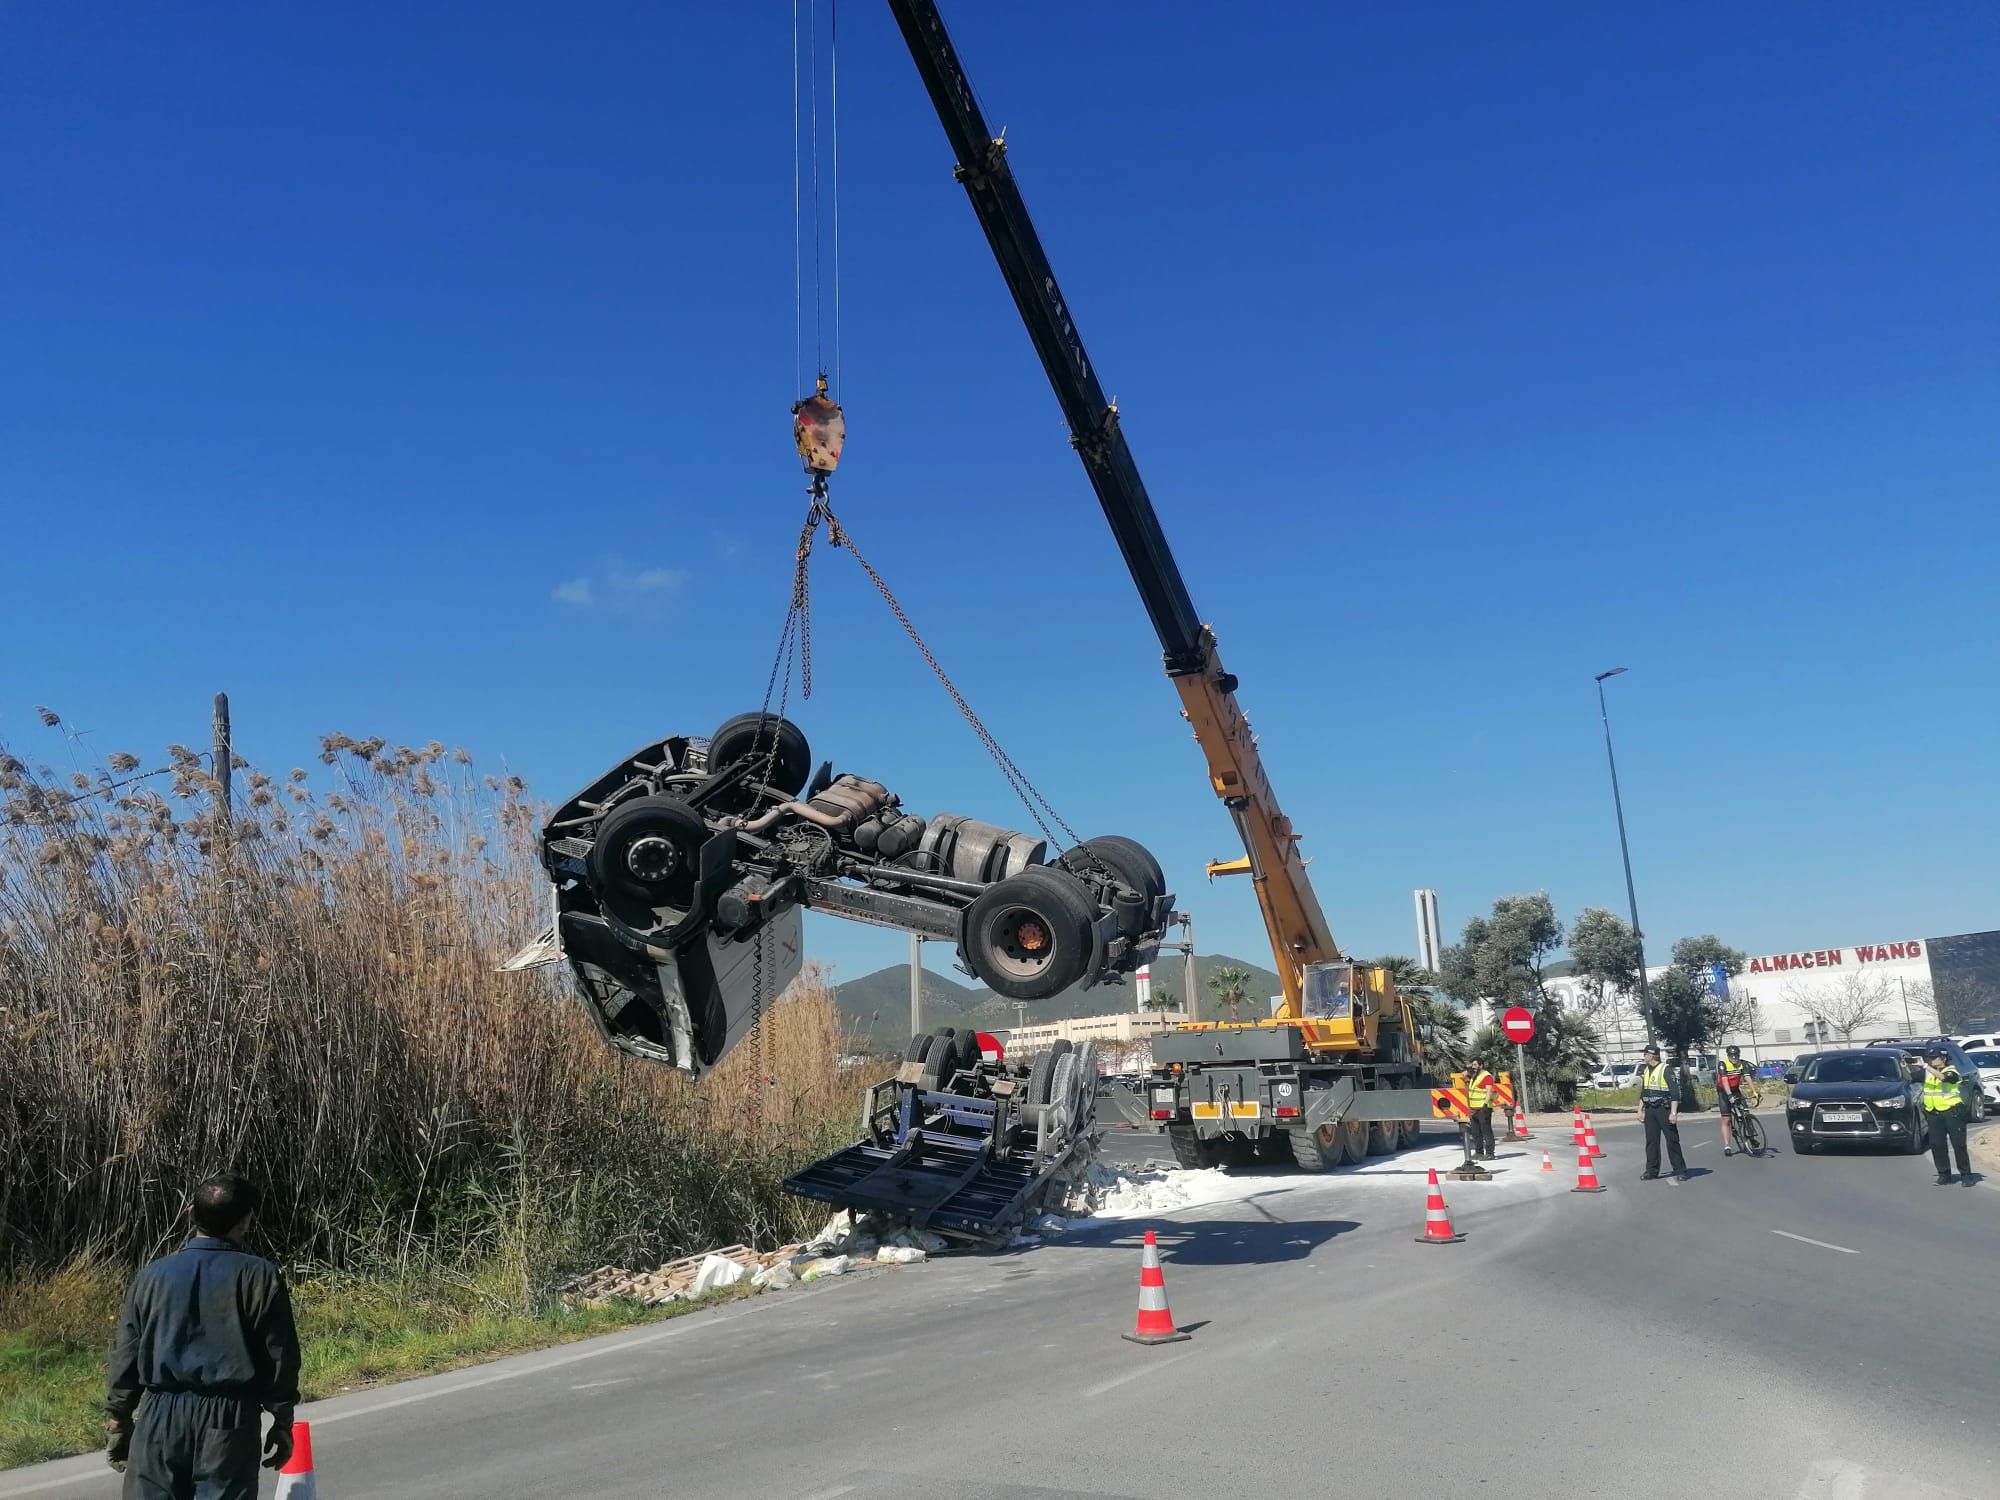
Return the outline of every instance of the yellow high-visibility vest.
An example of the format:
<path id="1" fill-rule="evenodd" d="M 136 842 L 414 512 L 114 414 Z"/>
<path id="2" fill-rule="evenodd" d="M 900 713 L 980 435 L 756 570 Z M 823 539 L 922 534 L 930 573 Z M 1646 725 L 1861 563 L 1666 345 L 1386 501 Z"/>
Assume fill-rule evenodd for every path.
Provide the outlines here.
<path id="1" fill-rule="evenodd" d="M 1482 1071 L 1471 1082 L 1467 1091 L 1468 1104 L 1474 1110 L 1490 1106 L 1493 1095 L 1493 1076 L 1490 1072 Z"/>
<path id="2" fill-rule="evenodd" d="M 1644 1069 L 1642 1076 L 1642 1094 L 1652 1093 L 1664 1096 L 1669 1095 L 1668 1072 L 1668 1064 L 1662 1063 L 1656 1066 Z"/>
<path id="3" fill-rule="evenodd" d="M 1962 1101 L 1961 1087 L 1957 1081 L 1947 1081 L 1938 1074 L 1927 1071 L 1923 1085 L 1923 1106 L 1927 1111 L 1938 1112 L 1947 1111 L 1957 1107 Z"/>

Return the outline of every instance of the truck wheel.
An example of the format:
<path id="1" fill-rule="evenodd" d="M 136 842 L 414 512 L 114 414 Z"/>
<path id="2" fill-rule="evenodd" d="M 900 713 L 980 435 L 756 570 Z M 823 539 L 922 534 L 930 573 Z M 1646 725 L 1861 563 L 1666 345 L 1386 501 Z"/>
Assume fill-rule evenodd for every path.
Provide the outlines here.
<path id="1" fill-rule="evenodd" d="M 1097 904 L 1076 878 L 1054 867 L 1036 866 L 989 886 L 972 903 L 963 921 L 963 953 L 975 976 L 1004 998 L 1023 1001 L 1047 999 L 1071 987 L 1087 974 L 1092 952 L 1092 930 L 1097 917 Z"/>
<path id="2" fill-rule="evenodd" d="M 1099 863 L 1121 882 L 1143 895 L 1149 904 L 1166 893 L 1164 874 L 1156 859 L 1145 847 L 1134 840 L 1117 835 L 1106 835 L 1085 840 L 1059 856 L 1059 862 L 1073 873 L 1083 874 Z"/>
<path id="3" fill-rule="evenodd" d="M 590 884 L 600 899 L 630 925 L 645 930 L 657 926 L 656 908 L 686 911 L 694 904 L 700 851 L 709 834 L 701 815 L 676 798 L 655 795 L 624 802 L 601 820 L 585 862 Z"/>
<path id="4" fill-rule="evenodd" d="M 1073 1050 L 1073 1043 L 1065 1039 L 1058 1039 L 1036 1057 L 1030 1069 L 1025 1094 L 1025 1102 L 1035 1107 L 1050 1103 L 1054 1070 L 1058 1059 Z"/>
<path id="5" fill-rule="evenodd" d="M 1286 1134 L 1295 1164 L 1303 1170 L 1316 1173 L 1329 1172 L 1341 1164 L 1340 1131 L 1337 1125 L 1326 1125 L 1313 1132 L 1298 1128 Z"/>
<path id="6" fill-rule="evenodd" d="M 707 761 L 711 775 L 752 756 L 760 761 L 775 755 L 767 783 L 790 798 L 802 791 L 812 771 L 810 748 L 800 728 L 775 714 L 753 713 L 739 714 L 724 722 L 710 738 Z"/>
<path id="7" fill-rule="evenodd" d="M 1202 1140 L 1196 1134 L 1192 1126 L 1175 1122 L 1167 1126 L 1166 1134 L 1177 1164 L 1184 1168 L 1199 1169 L 1217 1166 L 1220 1156 L 1218 1143 Z"/>
<path id="8" fill-rule="evenodd" d="M 1370 1121 L 1368 1127 L 1368 1137 L 1366 1151 L 1367 1156 L 1379 1156 L 1391 1154 L 1398 1149 L 1400 1142 L 1400 1131 L 1396 1121 Z"/>
<path id="9" fill-rule="evenodd" d="M 1411 1149 L 1419 1144 L 1421 1133 L 1421 1120 L 1410 1119 L 1397 1122 L 1399 1131 L 1401 1149 Z M 1410 1079 L 1399 1078 L 1391 1080 L 1392 1086 L 1406 1088 L 1415 1086 Z"/>
<path id="10" fill-rule="evenodd" d="M 1359 1164 L 1368 1157 L 1371 1134 L 1370 1123 L 1364 1120 L 1344 1120 L 1340 1124 L 1343 1159 L 1344 1164 Z"/>
<path id="11" fill-rule="evenodd" d="M 906 1048 L 905 1062 L 921 1062 L 932 1044 L 934 1036 L 930 1033 L 921 1033 L 914 1036 Z"/>

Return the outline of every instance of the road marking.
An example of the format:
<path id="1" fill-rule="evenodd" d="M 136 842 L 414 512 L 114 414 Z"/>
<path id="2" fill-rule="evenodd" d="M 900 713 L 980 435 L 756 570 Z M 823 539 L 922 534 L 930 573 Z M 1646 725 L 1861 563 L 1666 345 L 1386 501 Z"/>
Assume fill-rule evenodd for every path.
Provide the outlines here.
<path id="1" fill-rule="evenodd" d="M 1773 1229 L 1772 1233 L 1792 1240 L 1841 1253 L 1852 1254 L 1860 1254 L 1856 1250 L 1784 1231 Z"/>
<path id="2" fill-rule="evenodd" d="M 834 1500 L 838 1497 L 852 1493 L 856 1487 L 852 1485 L 841 1485 L 835 1487 L 819 1490 L 800 1498 L 800 1500 Z"/>
<path id="3" fill-rule="evenodd" d="M 1120 1386 L 1170 1366 L 1190 1356 L 1191 1351 L 1148 1364 L 1086 1390 L 1082 1393 L 1085 1398 L 1096 1397 Z"/>

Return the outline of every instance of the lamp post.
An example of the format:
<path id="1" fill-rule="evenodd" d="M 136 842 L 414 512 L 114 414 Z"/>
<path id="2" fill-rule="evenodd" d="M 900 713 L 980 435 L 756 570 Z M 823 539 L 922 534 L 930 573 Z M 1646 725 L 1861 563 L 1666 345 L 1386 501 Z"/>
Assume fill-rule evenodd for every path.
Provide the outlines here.
<path id="1" fill-rule="evenodd" d="M 1626 885 L 1633 932 L 1638 949 L 1638 978 L 1641 1015 L 1651 1035 L 1652 1023 L 1643 938 L 1637 906 L 1620 792 L 1603 685 L 1606 679 L 1627 672 L 1627 667 L 1617 667 L 1594 675 L 1600 700 L 1600 715 L 1603 725 Z"/>

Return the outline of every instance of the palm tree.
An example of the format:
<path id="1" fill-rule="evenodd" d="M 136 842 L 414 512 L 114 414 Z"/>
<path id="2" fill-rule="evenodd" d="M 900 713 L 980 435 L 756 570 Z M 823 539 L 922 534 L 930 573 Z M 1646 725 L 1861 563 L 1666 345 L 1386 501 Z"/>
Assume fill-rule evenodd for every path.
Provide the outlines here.
<path id="1" fill-rule="evenodd" d="M 1600 1061 L 1597 1032 L 1588 1019 L 1555 1005 L 1537 1010 L 1535 1037 L 1525 1048 L 1529 1061 L 1531 1104 L 1538 1108 L 1556 1108 L 1574 1097 L 1575 1085 L 1595 1071 Z M 1487 1026 L 1474 1037 L 1466 1056 L 1479 1056 L 1491 1066 L 1504 1068 L 1513 1054 L 1514 1044 L 1508 1041 L 1498 1026 Z"/>
<path id="2" fill-rule="evenodd" d="M 1149 997 L 1145 1004 L 1145 1008 L 1150 1011 L 1168 1011 L 1178 1008 L 1178 1002 L 1173 991 L 1168 988 L 1156 985 L 1152 989 Z"/>
<path id="3" fill-rule="evenodd" d="M 1221 1004 L 1227 1006 L 1232 1020 L 1239 1019 L 1239 1007 L 1249 996 L 1250 975 L 1246 970 L 1233 966 L 1223 966 L 1212 973 L 1206 982 L 1216 995 Z"/>
<path id="4" fill-rule="evenodd" d="M 1468 1014 L 1453 1001 L 1431 993 L 1413 995 L 1405 991 L 1420 1036 L 1424 1039 L 1428 1069 L 1435 1077 L 1461 1069 L 1471 1054 L 1467 1044 Z"/>
<path id="5" fill-rule="evenodd" d="M 1392 955 L 1371 960 L 1371 966 L 1384 970 L 1398 991 L 1412 1000 L 1431 997 L 1436 991 L 1438 980 L 1434 973 L 1422 967 L 1416 960 L 1400 955 Z"/>

